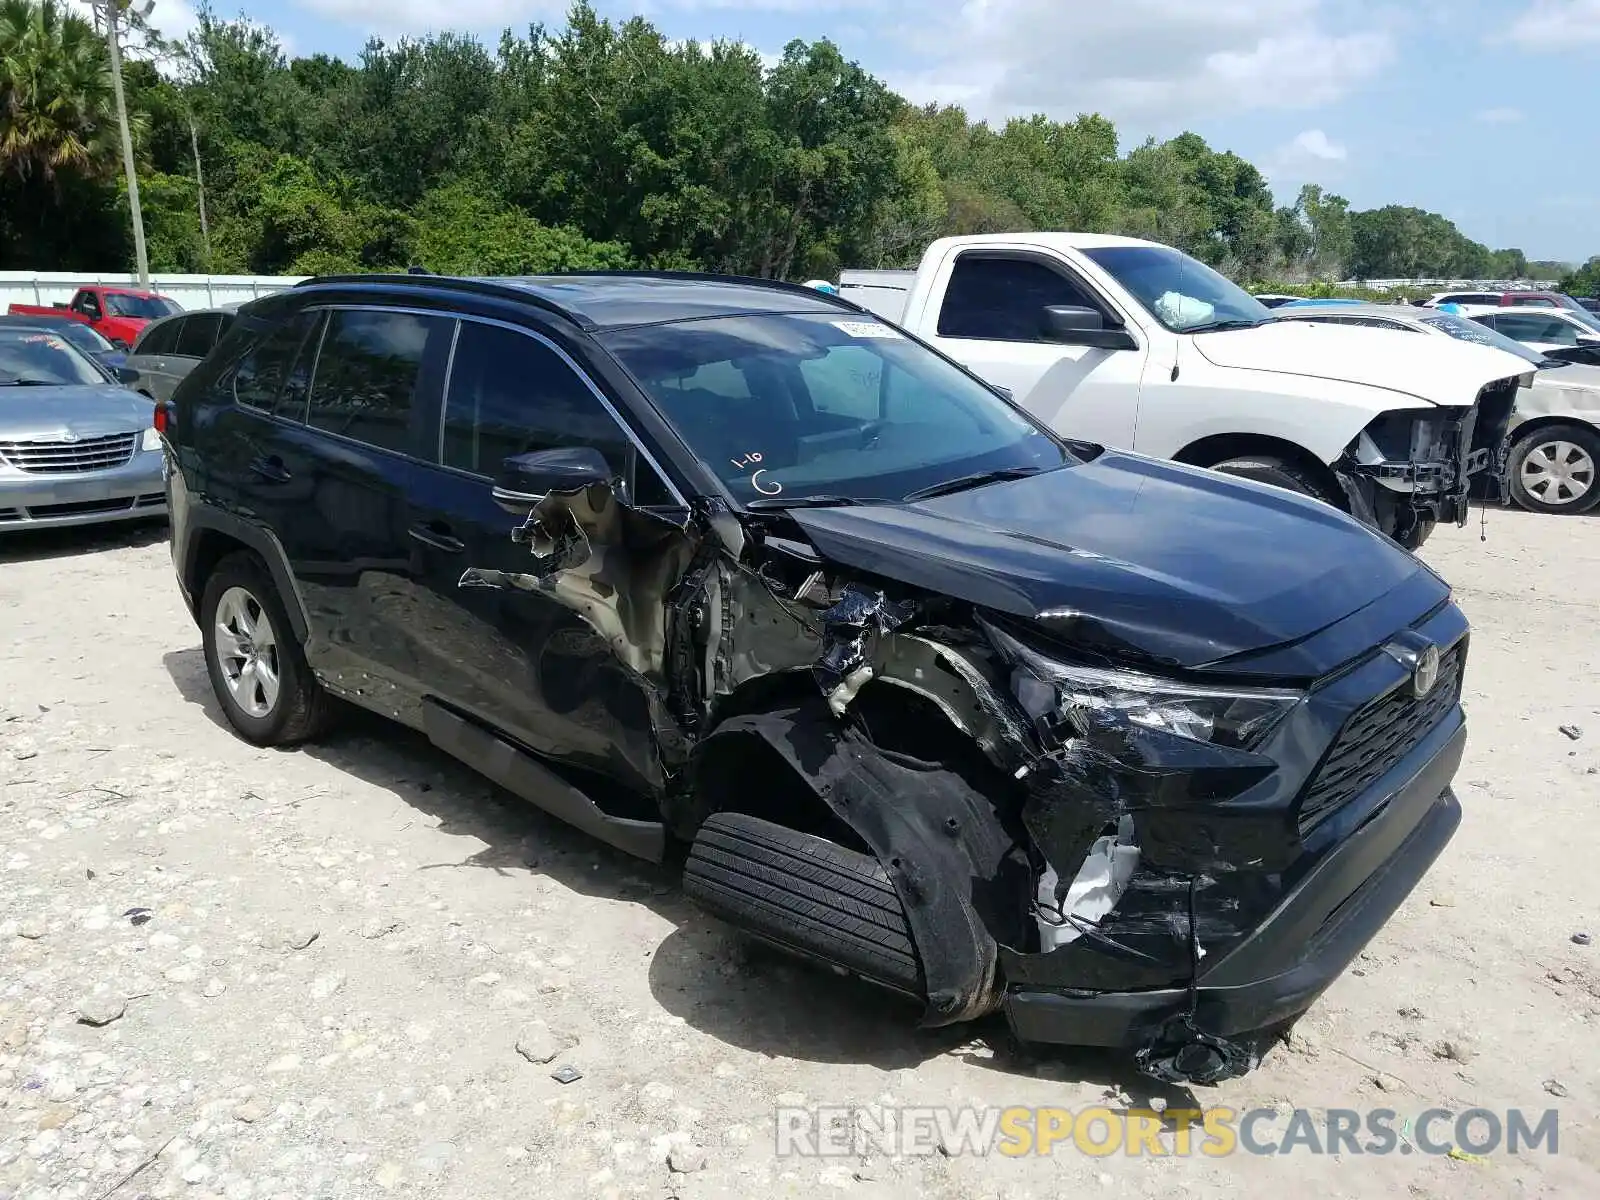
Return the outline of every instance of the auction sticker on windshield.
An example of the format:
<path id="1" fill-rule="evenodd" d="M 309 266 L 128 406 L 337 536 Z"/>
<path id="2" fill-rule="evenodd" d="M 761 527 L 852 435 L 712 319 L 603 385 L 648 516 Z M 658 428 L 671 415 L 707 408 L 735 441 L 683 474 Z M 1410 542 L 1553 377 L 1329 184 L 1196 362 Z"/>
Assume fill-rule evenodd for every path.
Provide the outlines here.
<path id="1" fill-rule="evenodd" d="M 898 339 L 902 336 L 888 325 L 878 322 L 854 321 L 835 321 L 831 324 L 852 338 Z"/>

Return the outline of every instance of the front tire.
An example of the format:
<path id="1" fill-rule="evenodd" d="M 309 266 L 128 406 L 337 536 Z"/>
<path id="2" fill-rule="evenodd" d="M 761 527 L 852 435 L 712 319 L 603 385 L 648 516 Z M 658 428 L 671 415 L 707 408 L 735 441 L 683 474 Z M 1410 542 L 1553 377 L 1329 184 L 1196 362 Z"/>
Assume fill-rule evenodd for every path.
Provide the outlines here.
<path id="1" fill-rule="evenodd" d="M 316 682 L 295 639 L 283 602 L 262 563 L 251 553 L 237 553 L 223 559 L 208 577 L 202 594 L 201 615 L 204 654 L 213 689 L 227 719 L 242 738 L 258 746 L 286 745 L 308 739 L 326 727 L 331 700 Z"/>
<path id="2" fill-rule="evenodd" d="M 926 995 L 922 969 L 903 906 L 880 861 L 825 840 L 743 814 L 727 812 L 708 817 L 694 841 L 684 872 L 685 892 L 700 905 L 746 933 L 785 952 L 844 971 L 918 1000 Z"/>
<path id="3" fill-rule="evenodd" d="M 1600 434 L 1585 425 L 1562 424 L 1542 427 L 1517 443 L 1510 458 L 1509 469 L 1511 496 L 1519 506 L 1530 512 L 1553 514 L 1574 514 L 1588 511 L 1600 503 L 1600 479 L 1596 476 L 1600 463 Z"/>
<path id="4" fill-rule="evenodd" d="M 1312 498 L 1337 507 L 1342 507 L 1336 497 L 1330 494 L 1324 483 L 1298 462 L 1288 458 L 1271 455 L 1253 455 L 1227 459 L 1212 465 L 1211 469 L 1221 473 L 1252 480 Z"/>

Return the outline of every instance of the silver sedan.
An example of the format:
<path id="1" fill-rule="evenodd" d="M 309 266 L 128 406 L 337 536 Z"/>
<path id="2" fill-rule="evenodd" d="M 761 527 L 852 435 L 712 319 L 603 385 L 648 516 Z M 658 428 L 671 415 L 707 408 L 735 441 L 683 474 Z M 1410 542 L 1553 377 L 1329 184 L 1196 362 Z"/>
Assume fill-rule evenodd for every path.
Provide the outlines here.
<path id="1" fill-rule="evenodd" d="M 164 516 L 166 509 L 162 442 L 152 425 L 151 401 L 119 385 L 112 376 L 56 334 L 40 330 L 0 328 L 0 535 L 11 531 Z"/>

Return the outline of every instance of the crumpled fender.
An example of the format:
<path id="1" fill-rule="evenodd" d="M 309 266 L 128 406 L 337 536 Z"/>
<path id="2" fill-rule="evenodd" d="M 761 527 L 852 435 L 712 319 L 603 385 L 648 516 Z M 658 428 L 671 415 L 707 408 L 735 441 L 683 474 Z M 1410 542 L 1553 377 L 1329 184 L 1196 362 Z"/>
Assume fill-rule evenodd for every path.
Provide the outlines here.
<path id="1" fill-rule="evenodd" d="M 881 751 L 852 730 L 840 726 L 820 698 L 795 707 L 731 717 L 697 748 L 696 757 L 726 747 L 727 738 L 758 738 L 863 840 L 884 866 L 903 905 L 923 967 L 928 999 L 922 1024 L 935 1027 L 973 1019 L 998 1008 L 997 943 L 991 931 L 1020 929 L 1028 866 L 987 799 L 952 771 Z"/>

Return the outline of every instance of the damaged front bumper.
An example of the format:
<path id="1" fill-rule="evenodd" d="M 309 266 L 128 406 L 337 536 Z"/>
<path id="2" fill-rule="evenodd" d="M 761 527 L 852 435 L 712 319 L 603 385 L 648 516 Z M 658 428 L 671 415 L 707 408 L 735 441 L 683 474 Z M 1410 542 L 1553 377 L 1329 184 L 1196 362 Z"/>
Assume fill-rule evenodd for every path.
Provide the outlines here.
<path id="1" fill-rule="evenodd" d="M 1038 953 L 999 948 L 1004 1010 L 1021 1041 L 1133 1049 L 1146 1073 L 1173 1082 L 1213 1083 L 1252 1070 L 1276 1036 L 1302 1014 L 1364 948 L 1431 866 L 1460 823 L 1460 808 L 1450 788 L 1466 742 L 1459 692 L 1466 651 L 1466 626 L 1458 609 L 1448 606 L 1332 681 L 1313 689 L 1256 754 L 1158 736 L 1141 727 L 1071 740 L 1053 757 L 1065 769 L 1032 783 L 1023 816 L 1037 849 L 1057 868 L 1082 862 L 1084 839 L 1122 820 L 1141 860 L 1109 913 L 1082 921 L 1083 937 Z"/>
<path id="2" fill-rule="evenodd" d="M 1485 388 L 1471 409 L 1435 408 L 1389 412 L 1375 420 L 1349 445 L 1333 468 L 1354 516 L 1414 549 L 1437 523 L 1465 524 L 1473 494 L 1498 503 L 1506 498 L 1511 423 L 1521 379 L 1510 379 Z"/>

